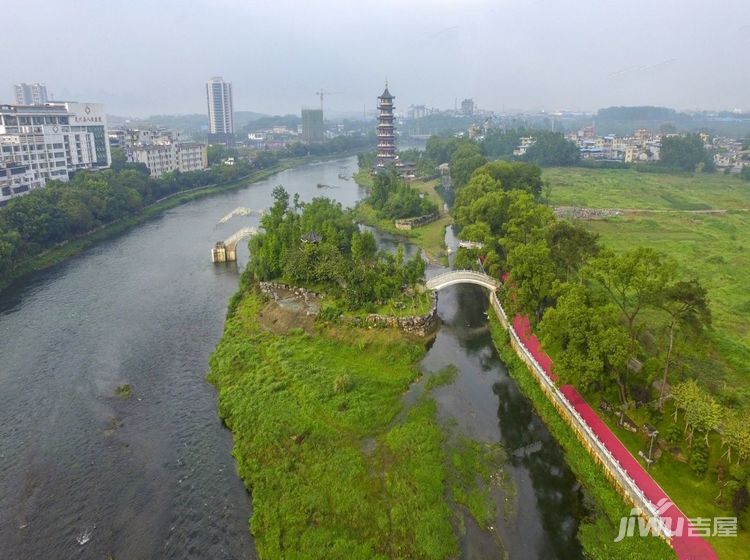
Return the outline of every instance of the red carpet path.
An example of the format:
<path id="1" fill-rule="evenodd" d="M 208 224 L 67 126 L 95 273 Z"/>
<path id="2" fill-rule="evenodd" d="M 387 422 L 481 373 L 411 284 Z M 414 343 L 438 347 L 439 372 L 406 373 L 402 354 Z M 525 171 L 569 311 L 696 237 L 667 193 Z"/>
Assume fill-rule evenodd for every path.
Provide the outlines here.
<path id="1" fill-rule="evenodd" d="M 560 386 L 560 391 L 640 489 L 654 505 L 669 498 L 663 489 L 659 486 L 596 413 L 586 402 L 572 385 Z M 701 537 L 688 535 L 688 518 L 672 503 L 667 509 L 662 512 L 662 517 L 672 519 L 671 527 L 679 527 L 681 522 L 685 528 L 680 536 L 676 536 L 671 539 L 671 545 L 680 560 L 712 560 L 718 558 L 715 552 L 707 541 Z M 528 318 L 517 314 L 513 321 L 513 326 L 519 338 L 544 371 L 545 375 L 553 382 L 558 381 L 552 370 L 553 362 L 543 350 L 537 338 L 531 331 Z"/>

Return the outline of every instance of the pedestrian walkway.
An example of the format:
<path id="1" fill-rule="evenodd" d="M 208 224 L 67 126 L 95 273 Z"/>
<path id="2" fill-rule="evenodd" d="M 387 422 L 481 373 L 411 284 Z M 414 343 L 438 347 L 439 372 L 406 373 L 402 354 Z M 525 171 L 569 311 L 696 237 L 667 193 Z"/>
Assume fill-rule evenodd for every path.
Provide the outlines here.
<path id="1" fill-rule="evenodd" d="M 687 517 L 669 498 L 666 493 L 635 458 L 606 424 L 583 398 L 572 385 L 564 385 L 559 388 L 560 392 L 588 426 L 602 444 L 616 460 L 627 475 L 659 511 L 661 518 L 671 519 L 671 527 L 684 527 L 680 534 L 673 536 L 669 542 L 680 560 L 713 560 L 718 558 L 714 550 L 703 537 L 690 535 L 691 525 Z M 537 363 L 545 376 L 552 382 L 557 382 L 557 377 L 553 372 L 553 363 L 550 357 L 544 352 L 539 341 L 531 330 L 528 317 L 517 315 L 513 321 L 512 327 L 518 338 Z M 670 505 L 666 508 L 660 508 L 667 500 Z"/>

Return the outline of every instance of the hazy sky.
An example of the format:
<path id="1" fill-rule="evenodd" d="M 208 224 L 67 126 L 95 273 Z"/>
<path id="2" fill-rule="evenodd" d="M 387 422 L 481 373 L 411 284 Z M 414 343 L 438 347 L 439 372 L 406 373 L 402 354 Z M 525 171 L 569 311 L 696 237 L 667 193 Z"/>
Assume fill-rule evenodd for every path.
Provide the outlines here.
<path id="1" fill-rule="evenodd" d="M 344 93 L 325 99 L 331 111 L 361 111 L 364 103 L 371 110 L 387 76 L 398 108 L 414 104 L 450 108 L 456 98 L 473 97 L 479 107 L 490 109 L 594 110 L 602 106 L 652 104 L 685 109 L 699 108 L 750 109 L 750 0 L 393 0 L 2 0 L 2 36 L 5 55 L 0 70 L 0 101 L 12 101 L 12 83 L 23 81 L 43 81 L 56 98 L 104 102 L 108 113 L 139 116 L 160 113 L 206 112 L 205 80 L 219 74 L 234 84 L 235 109 L 274 113 L 298 112 L 301 105 L 318 105 L 315 93 L 320 87 Z"/>

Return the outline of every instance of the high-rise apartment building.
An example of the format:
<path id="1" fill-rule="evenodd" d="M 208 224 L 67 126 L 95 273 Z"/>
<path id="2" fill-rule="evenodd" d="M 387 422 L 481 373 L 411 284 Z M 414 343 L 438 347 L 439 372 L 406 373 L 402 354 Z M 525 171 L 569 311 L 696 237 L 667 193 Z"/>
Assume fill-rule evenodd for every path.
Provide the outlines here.
<path id="1" fill-rule="evenodd" d="M 41 83 L 20 83 L 14 85 L 16 101 L 17 105 L 41 105 L 48 102 L 48 97 L 46 85 Z"/>
<path id="2" fill-rule="evenodd" d="M 377 150 L 376 166 L 382 168 L 394 164 L 396 159 L 396 154 L 394 124 L 394 109 L 393 100 L 396 98 L 389 93 L 387 82 L 385 88 L 382 94 L 378 98 L 378 116 L 377 135 L 378 139 Z"/>
<path id="3" fill-rule="evenodd" d="M 0 160 L 5 170 L 6 180 L 0 191 L 0 205 L 12 197 L 44 186 L 48 180 L 67 181 L 71 172 L 81 169 L 105 168 L 111 164 L 106 118 L 103 105 L 98 103 L 53 102 L 43 105 L 0 105 Z"/>
<path id="4" fill-rule="evenodd" d="M 464 99 L 461 103 L 461 113 L 464 115 L 470 116 L 474 114 L 475 107 L 473 99 L 467 98 L 469 99 Z"/>
<path id="5" fill-rule="evenodd" d="M 206 84 L 207 104 L 208 108 L 209 130 L 209 143 L 217 143 L 230 144 L 234 142 L 234 123 L 232 91 L 232 83 L 224 81 L 222 77 L 213 77 Z"/>
<path id="6" fill-rule="evenodd" d="M 303 108 L 301 111 L 302 125 L 302 132 L 303 140 L 309 142 L 322 141 L 325 136 L 325 129 L 323 115 L 323 111 L 319 109 L 307 109 Z"/>

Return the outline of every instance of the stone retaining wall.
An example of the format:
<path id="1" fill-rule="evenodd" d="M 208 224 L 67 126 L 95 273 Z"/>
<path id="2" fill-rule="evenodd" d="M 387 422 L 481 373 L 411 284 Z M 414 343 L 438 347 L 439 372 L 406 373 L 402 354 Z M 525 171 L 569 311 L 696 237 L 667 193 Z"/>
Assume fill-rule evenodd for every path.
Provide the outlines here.
<path id="1" fill-rule="evenodd" d="M 424 315 L 402 316 L 397 316 L 374 314 L 369 314 L 364 317 L 341 317 L 342 320 L 356 327 L 398 328 L 406 332 L 423 336 L 427 336 L 433 332 L 438 325 L 437 306 L 437 294 L 433 293 L 432 309 Z M 302 299 L 308 309 L 307 315 L 317 316 L 317 312 L 309 311 L 310 304 L 315 303 L 322 298 L 322 294 L 307 289 L 278 282 L 268 281 L 270 282 L 259 282 L 259 288 L 264 295 L 276 302 L 286 298 L 285 292 Z"/>
<path id="2" fill-rule="evenodd" d="M 433 294 L 433 303 L 431 311 L 423 315 L 398 317 L 396 316 L 373 314 L 367 315 L 363 322 L 359 317 L 354 320 L 361 326 L 399 328 L 404 331 L 421 336 L 427 336 L 433 332 L 436 328 L 438 323 L 437 308 L 437 296 Z"/>

